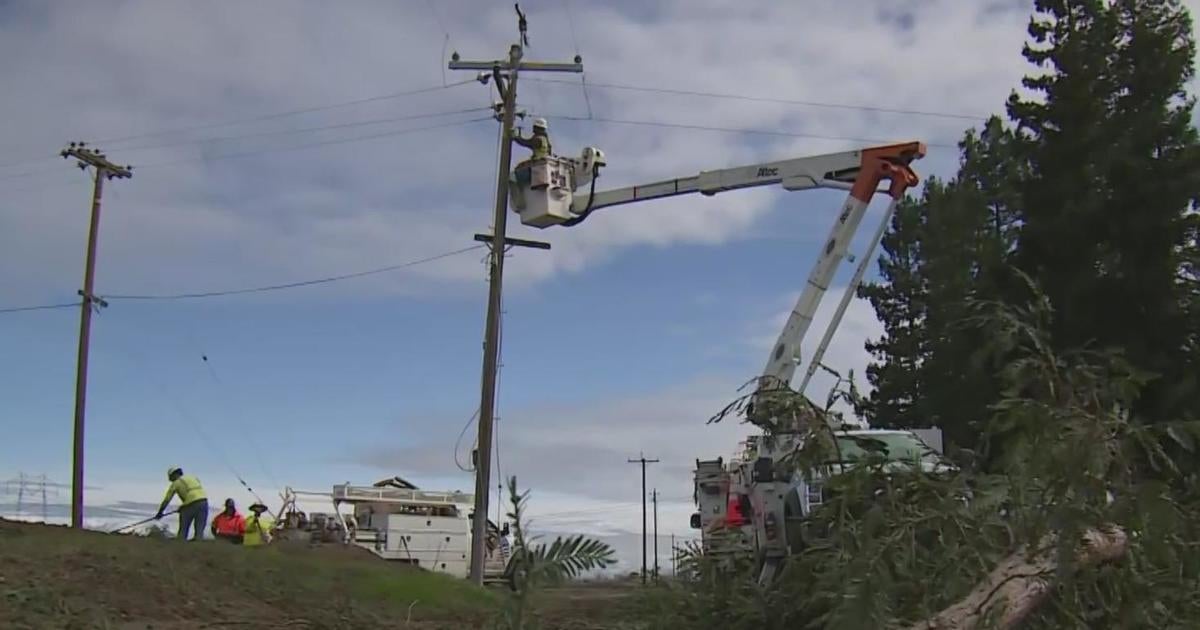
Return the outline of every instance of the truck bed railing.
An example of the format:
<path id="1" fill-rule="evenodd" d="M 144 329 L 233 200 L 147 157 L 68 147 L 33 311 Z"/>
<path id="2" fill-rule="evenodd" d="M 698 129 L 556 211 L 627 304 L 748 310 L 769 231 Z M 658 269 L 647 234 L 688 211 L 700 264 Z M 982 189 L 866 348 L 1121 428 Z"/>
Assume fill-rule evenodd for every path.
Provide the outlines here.
<path id="1" fill-rule="evenodd" d="M 442 505 L 446 506 L 469 505 L 473 503 L 473 495 L 459 492 L 442 492 L 388 487 L 356 486 L 345 484 L 340 484 L 333 487 L 332 497 L 335 502 L 346 502 L 350 503 L 361 502 L 393 503 L 415 505 Z"/>

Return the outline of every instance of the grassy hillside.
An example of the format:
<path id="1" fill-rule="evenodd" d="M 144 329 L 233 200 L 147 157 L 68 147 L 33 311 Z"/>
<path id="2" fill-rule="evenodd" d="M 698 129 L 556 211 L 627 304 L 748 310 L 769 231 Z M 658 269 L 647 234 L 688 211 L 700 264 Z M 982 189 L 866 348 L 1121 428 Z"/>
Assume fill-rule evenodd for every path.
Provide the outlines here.
<path id="1" fill-rule="evenodd" d="M 7 628 L 160 628 L 172 630 L 237 627 L 340 628 L 449 628 L 478 627 L 489 620 L 498 600 L 494 593 L 475 588 L 463 580 L 394 565 L 341 547 L 321 548 L 282 544 L 263 549 L 250 549 L 216 542 L 192 543 L 74 531 L 65 528 L 0 520 L 0 626 Z"/>

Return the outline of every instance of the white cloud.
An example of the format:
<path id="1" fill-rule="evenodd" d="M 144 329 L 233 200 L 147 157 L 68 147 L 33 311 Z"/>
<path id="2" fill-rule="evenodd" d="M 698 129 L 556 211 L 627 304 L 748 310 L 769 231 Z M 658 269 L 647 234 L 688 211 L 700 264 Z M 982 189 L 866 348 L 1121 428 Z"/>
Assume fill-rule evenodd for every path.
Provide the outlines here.
<path id="1" fill-rule="evenodd" d="M 486 123 L 466 129 L 440 129 L 373 142 L 158 168 L 156 163 L 340 137 L 340 132 L 279 139 L 259 138 L 213 146 L 130 151 L 145 140 L 104 145 L 115 159 L 142 165 L 133 179 L 109 186 L 101 236 L 100 284 L 106 291 L 147 291 L 289 280 L 399 262 L 470 244 L 470 234 L 487 228 L 493 182 L 494 130 Z M 46 6 L 11 13 L 0 48 L 12 61 L 0 73 L 8 89 L 0 114 L 21 124 L 9 130 L 8 143 L 48 157 L 65 139 L 109 137 L 345 100 L 441 82 L 442 69 L 434 63 L 443 39 L 426 5 L 370 2 L 335 10 L 321 3 L 267 2 L 210 12 L 184 2 L 140 1 L 120 5 Z M 913 7 L 912 31 L 902 34 L 876 2 L 848 12 L 833 3 L 802 7 L 774 3 L 745 7 L 716 2 L 661 4 L 645 15 L 643 7 L 576 6 L 574 26 L 590 77 L 602 81 L 898 107 L 979 112 L 993 111 L 1024 69 L 1018 56 L 1024 12 L 1001 12 L 981 21 L 979 6 L 942 0 Z M 551 253 L 520 253 L 511 264 L 514 287 L 602 262 L 632 245 L 720 243 L 747 235 L 777 194 L 760 191 L 608 209 L 574 230 L 535 232 L 557 245 Z M 86 224 L 87 185 L 58 160 L 30 162 L 40 177 L 0 180 L 0 191 L 37 184 L 8 194 L 0 210 L 0 284 L 7 296 L 74 286 Z M 734 127 L 781 128 L 830 135 L 955 139 L 966 122 L 592 88 L 592 109 L 609 117 Z M 605 147 L 612 165 L 601 180 L 606 186 L 629 184 L 785 155 L 847 148 L 856 143 L 762 141 L 759 137 L 603 124 L 554 124 L 556 149 L 573 154 L 585 143 Z M 443 92 L 186 135 L 222 136 L 485 105 L 492 98 L 476 85 Z M 512 35 L 512 11 L 441 7 L 443 21 L 464 57 L 490 57 L 503 51 Z M 358 281 L 343 291 L 429 291 L 478 286 L 478 261 L 469 256 L 432 264 L 405 274 Z M 575 47 L 563 14 L 555 7 L 531 12 L 531 58 L 570 57 Z M 525 83 L 521 100 L 534 110 L 584 114 L 582 92 L 575 86 Z M 973 33 L 965 49 L 960 32 Z"/>

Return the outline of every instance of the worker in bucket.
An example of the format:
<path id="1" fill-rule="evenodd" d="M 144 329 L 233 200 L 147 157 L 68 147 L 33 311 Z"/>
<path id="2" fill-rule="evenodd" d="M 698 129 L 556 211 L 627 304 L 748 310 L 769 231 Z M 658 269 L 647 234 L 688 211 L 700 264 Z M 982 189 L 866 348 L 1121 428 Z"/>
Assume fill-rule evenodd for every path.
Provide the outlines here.
<path id="1" fill-rule="evenodd" d="M 189 532 L 194 527 L 194 541 L 202 540 L 208 517 L 208 504 L 205 492 L 199 480 L 193 475 L 185 475 L 180 467 L 169 467 L 167 474 L 170 483 L 165 496 L 155 516 L 155 520 L 162 519 L 167 506 L 175 495 L 179 496 L 181 505 L 178 511 L 179 517 L 179 525 L 177 536 L 178 540 L 187 540 Z"/>
<path id="2" fill-rule="evenodd" d="M 234 544 L 242 544 L 245 531 L 245 519 L 237 510 L 233 498 L 226 498 L 224 505 L 224 510 L 212 519 L 211 532 L 217 539 L 229 541 Z"/>
<path id="3" fill-rule="evenodd" d="M 269 508 L 260 502 L 256 502 L 248 508 L 252 514 L 245 519 L 243 545 L 249 547 L 261 546 L 270 542 L 273 519 L 266 513 Z"/>
<path id="4" fill-rule="evenodd" d="M 514 142 L 533 151 L 528 161 L 534 161 L 545 158 L 551 155 L 552 149 L 548 133 L 546 120 L 542 118 L 537 118 L 533 120 L 532 133 L 528 138 L 522 137 L 519 132 L 513 139 Z"/>
<path id="5" fill-rule="evenodd" d="M 546 120 L 542 118 L 537 118 L 533 120 L 532 134 L 528 137 L 522 137 L 519 132 L 512 138 L 515 143 L 531 150 L 531 155 L 528 159 L 518 163 L 514 170 L 514 174 L 518 184 L 525 185 L 529 183 L 531 175 L 530 166 L 532 162 L 550 157 L 552 149 L 548 133 Z"/>

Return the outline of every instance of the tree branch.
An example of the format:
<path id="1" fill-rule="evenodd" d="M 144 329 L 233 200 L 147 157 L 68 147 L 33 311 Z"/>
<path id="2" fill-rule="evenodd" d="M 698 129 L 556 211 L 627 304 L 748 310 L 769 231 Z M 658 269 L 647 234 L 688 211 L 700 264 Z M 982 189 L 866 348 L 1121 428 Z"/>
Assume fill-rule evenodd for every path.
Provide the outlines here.
<path id="1" fill-rule="evenodd" d="M 1052 550 L 1055 542 L 1052 535 L 1047 537 L 1031 559 L 1026 550 L 1019 550 L 1001 561 L 986 578 L 962 599 L 931 618 L 908 627 L 907 630 L 969 630 L 977 627 L 986 614 L 993 610 L 998 611 L 996 629 L 1005 630 L 1015 628 L 1043 603 L 1053 588 L 1047 577 L 1053 575 L 1058 566 Z M 1086 530 L 1077 559 L 1078 566 L 1087 566 L 1115 560 L 1127 553 L 1128 539 L 1124 531 L 1114 526 Z"/>

